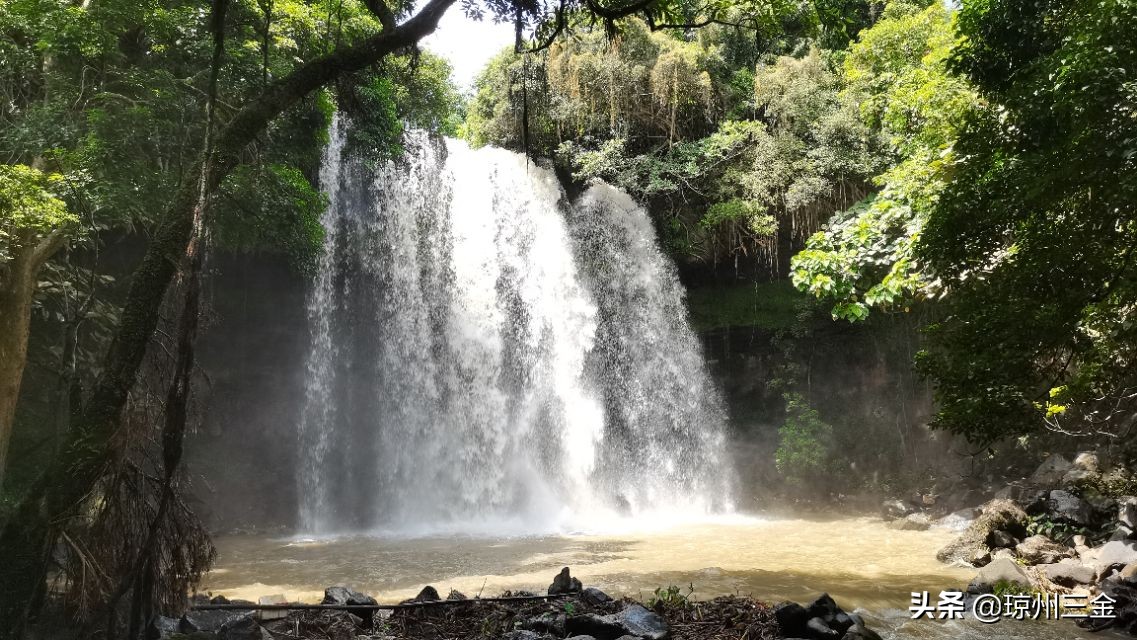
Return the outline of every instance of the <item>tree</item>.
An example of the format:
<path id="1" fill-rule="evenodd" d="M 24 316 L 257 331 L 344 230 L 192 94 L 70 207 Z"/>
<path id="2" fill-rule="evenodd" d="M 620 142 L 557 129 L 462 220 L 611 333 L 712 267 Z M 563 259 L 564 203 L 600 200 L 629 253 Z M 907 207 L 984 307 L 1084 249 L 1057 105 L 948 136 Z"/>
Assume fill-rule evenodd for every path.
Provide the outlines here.
<path id="1" fill-rule="evenodd" d="M 929 344 L 918 363 L 935 384 L 939 409 L 935 424 L 981 443 L 1034 432 L 1042 425 L 1070 435 L 1103 434 L 1123 442 L 1137 419 L 1137 381 L 1135 377 L 1137 286 L 1133 256 L 1137 243 L 1137 120 L 1134 88 L 1137 84 L 1137 5 L 1118 0 L 1052 0 L 1034 3 L 1004 3 L 990 1 L 966 2 L 959 15 L 960 44 L 952 58 L 951 66 L 973 84 L 992 109 L 971 111 L 954 147 L 949 181 L 929 216 L 914 252 L 943 289 L 945 318 L 929 327 Z"/>
<path id="2" fill-rule="evenodd" d="M 41 267 L 62 245 L 78 221 L 56 194 L 62 176 L 47 174 L 26 164 L 0 165 L 0 487 L 3 482 L 9 444 L 25 363 L 33 302 Z"/>

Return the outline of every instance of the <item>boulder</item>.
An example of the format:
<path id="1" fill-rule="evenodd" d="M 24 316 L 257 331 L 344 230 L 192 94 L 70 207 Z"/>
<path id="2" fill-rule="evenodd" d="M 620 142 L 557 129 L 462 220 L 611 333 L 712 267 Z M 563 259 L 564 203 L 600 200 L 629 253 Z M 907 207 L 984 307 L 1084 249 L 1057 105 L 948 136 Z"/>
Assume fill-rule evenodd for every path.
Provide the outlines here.
<path id="1" fill-rule="evenodd" d="M 374 605 L 378 602 L 372 597 L 344 586 L 333 586 L 325 589 L 325 593 L 321 604 L 350 605 Z"/>
<path id="2" fill-rule="evenodd" d="M 1110 541 L 1098 549 L 1095 565 L 1099 576 L 1103 576 L 1111 567 L 1128 565 L 1137 561 L 1137 543 L 1121 541 Z"/>
<path id="3" fill-rule="evenodd" d="M 446 599 L 449 601 L 466 600 L 468 599 L 466 595 L 454 589 L 451 589 Z"/>
<path id="4" fill-rule="evenodd" d="M 202 610 L 200 611 L 187 611 L 181 618 L 179 622 L 179 633 L 188 634 L 199 632 L 212 633 L 218 633 L 225 624 L 245 618 L 252 620 L 252 611 L 240 610 Z"/>
<path id="5" fill-rule="evenodd" d="M 881 512 L 882 518 L 887 521 L 903 518 L 914 512 L 914 508 L 902 500 L 891 499 L 882 502 Z"/>
<path id="6" fill-rule="evenodd" d="M 1017 536 L 1025 533 L 1025 523 L 1027 516 L 1024 510 L 1010 500 L 994 499 L 980 507 L 981 514 L 958 538 L 937 553 L 937 559 L 946 563 L 961 561 L 965 562 L 979 551 L 988 551 L 987 540 L 988 536 L 992 531 L 1001 530 Z"/>
<path id="7" fill-rule="evenodd" d="M 1075 561 L 1067 560 L 1058 563 L 1044 564 L 1039 567 L 1042 574 L 1053 583 L 1069 588 L 1092 583 L 1095 577 L 1095 569 Z"/>
<path id="8" fill-rule="evenodd" d="M 966 530 L 969 525 L 975 520 L 978 515 L 978 510 L 971 508 L 956 511 L 936 521 L 935 526 L 945 528 L 959 532 Z"/>
<path id="9" fill-rule="evenodd" d="M 992 549 L 1007 548 L 1013 548 L 1018 544 L 1018 540 L 1008 532 L 997 529 L 990 532 L 987 537 L 986 542 L 987 546 Z"/>
<path id="10" fill-rule="evenodd" d="M 595 606 L 605 604 L 612 601 L 612 598 L 598 588 L 593 587 L 589 587 L 581 590 L 581 599 L 588 604 Z"/>
<path id="11" fill-rule="evenodd" d="M 924 531 L 930 528 L 932 523 L 930 518 L 925 513 L 913 513 L 902 518 L 894 520 L 888 523 L 888 526 L 893 529 L 907 531 Z"/>
<path id="12" fill-rule="evenodd" d="M 1030 483 L 1043 487 L 1057 486 L 1062 480 L 1067 471 L 1071 469 L 1072 465 L 1069 461 L 1059 454 L 1054 454 L 1041 464 L 1030 478 Z"/>
<path id="13" fill-rule="evenodd" d="M 1054 490 L 1049 493 L 1048 510 L 1053 517 L 1081 526 L 1091 525 L 1093 513 L 1090 505 L 1068 491 L 1062 490 Z"/>
<path id="14" fill-rule="evenodd" d="M 1118 524 L 1116 528 L 1109 538 L 1109 541 L 1126 541 L 1134 538 L 1134 530 L 1123 524 Z"/>
<path id="15" fill-rule="evenodd" d="M 1118 580 L 1129 585 L 1137 587 L 1137 562 L 1127 564 L 1117 575 Z"/>
<path id="16" fill-rule="evenodd" d="M 971 582 L 968 587 L 968 593 L 990 593 L 995 585 L 1001 582 L 1014 583 L 1029 588 L 1032 584 L 1030 579 L 1021 566 L 1009 559 L 1003 558 L 995 560 L 979 570 L 978 574 Z"/>
<path id="17" fill-rule="evenodd" d="M 522 622 L 521 628 L 542 633 L 548 633 L 558 637 L 564 637 L 566 630 L 566 615 L 550 612 L 545 612 L 537 616 L 528 619 Z"/>
<path id="18" fill-rule="evenodd" d="M 577 593 L 582 592 L 582 584 L 578 579 L 571 577 L 570 572 L 568 567 L 564 567 L 554 579 L 547 592 L 550 595 Z"/>
<path id="19" fill-rule="evenodd" d="M 1059 562 L 1061 559 L 1070 557 L 1074 554 L 1071 548 L 1057 543 L 1042 535 L 1035 535 L 1027 538 L 1015 547 L 1016 554 L 1029 564 L 1051 564 Z"/>
<path id="20" fill-rule="evenodd" d="M 1137 530 L 1137 497 L 1130 496 L 1126 496 L 1118 499 L 1118 510 L 1117 521 L 1133 530 Z"/>
<path id="21" fill-rule="evenodd" d="M 806 608 L 797 603 L 787 601 L 776 605 L 774 609 L 774 615 L 777 622 L 782 631 L 784 636 L 791 636 L 803 630 L 810 617 Z"/>
<path id="22" fill-rule="evenodd" d="M 1075 486 L 1087 480 L 1101 476 L 1099 457 L 1094 452 L 1081 452 L 1075 457 L 1070 469 L 1067 470 L 1061 481 L 1064 486 Z"/>
<path id="23" fill-rule="evenodd" d="M 807 637 L 817 640 L 839 640 L 842 634 L 828 626 L 820 617 L 813 617 L 807 621 L 805 628 Z"/>
<path id="24" fill-rule="evenodd" d="M 167 640 L 171 635 L 181 633 L 179 619 L 158 615 L 151 619 L 147 626 L 146 637 L 152 640 Z"/>
<path id="25" fill-rule="evenodd" d="M 853 620 L 853 625 L 843 636 L 842 640 L 882 640 L 881 636 L 867 627 L 861 617 L 855 613 L 848 616 Z"/>
<path id="26" fill-rule="evenodd" d="M 613 621 L 610 616 L 602 616 L 591 613 L 569 616 L 566 620 L 566 633 L 574 635 L 589 635 L 601 640 L 613 640 L 627 634 L 623 627 Z"/>
<path id="27" fill-rule="evenodd" d="M 668 624 L 664 618 L 656 613 L 648 610 L 639 604 L 631 604 L 613 616 L 614 621 L 621 626 L 627 635 L 637 636 L 646 640 L 663 640 L 669 636 Z"/>
<path id="28" fill-rule="evenodd" d="M 427 602 L 440 601 L 442 599 L 439 593 L 433 586 L 427 585 L 413 598 L 409 602 Z"/>
<path id="29" fill-rule="evenodd" d="M 218 640 L 272 640 L 272 636 L 260 626 L 258 622 L 251 617 L 243 617 L 227 622 L 222 625 L 217 634 Z"/>

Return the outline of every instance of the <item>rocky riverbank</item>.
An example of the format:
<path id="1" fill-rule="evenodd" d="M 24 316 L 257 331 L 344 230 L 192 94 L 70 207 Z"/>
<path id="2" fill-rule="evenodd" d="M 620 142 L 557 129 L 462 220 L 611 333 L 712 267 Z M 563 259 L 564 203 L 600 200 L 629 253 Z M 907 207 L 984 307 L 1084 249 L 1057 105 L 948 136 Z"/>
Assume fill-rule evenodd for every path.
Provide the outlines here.
<path id="1" fill-rule="evenodd" d="M 1031 476 L 1007 485 L 984 504 L 933 520 L 928 505 L 894 499 L 884 503 L 882 516 L 899 530 L 920 530 L 937 525 L 961 529 L 960 536 L 937 553 L 939 561 L 978 569 L 975 577 L 965 588 L 969 598 L 992 593 L 999 596 L 1055 596 L 1075 605 L 1061 608 L 1065 618 L 1076 618 L 1078 625 L 1095 631 L 1113 627 L 1137 636 L 1137 497 L 1123 493 L 1134 488 L 1133 474 L 1121 467 L 1104 469 L 1096 454 L 1086 452 L 1071 461 L 1059 455 L 1050 456 Z"/>
<path id="2" fill-rule="evenodd" d="M 546 594 L 508 593 L 497 599 L 469 598 L 455 591 L 443 599 L 433 587 L 425 587 L 417 596 L 391 608 L 380 609 L 374 598 L 345 587 L 328 587 L 322 604 L 326 607 L 316 610 L 259 609 L 255 603 L 195 596 L 190 610 L 179 617 L 159 617 L 151 622 L 148 636 L 154 640 L 308 640 L 556 640 L 773 640 L 779 638 L 804 638 L 812 640 L 881 640 L 857 615 L 843 611 L 826 593 L 808 605 L 786 602 L 774 607 L 747 597 L 728 596 L 700 602 L 687 597 L 677 588 L 659 589 L 645 602 L 615 599 L 595 588 L 586 588 L 565 569 L 555 577 Z"/>

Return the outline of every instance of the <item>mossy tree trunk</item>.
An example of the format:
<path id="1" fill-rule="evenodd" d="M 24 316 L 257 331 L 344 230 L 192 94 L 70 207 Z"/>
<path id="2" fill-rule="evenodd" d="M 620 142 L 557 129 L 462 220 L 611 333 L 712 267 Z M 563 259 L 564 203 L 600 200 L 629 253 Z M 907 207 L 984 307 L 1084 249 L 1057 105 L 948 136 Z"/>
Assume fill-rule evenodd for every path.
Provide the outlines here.
<path id="1" fill-rule="evenodd" d="M 419 13 L 404 23 L 343 50 L 309 62 L 268 87 L 245 106 L 218 132 L 211 158 L 199 161 L 186 175 L 163 215 L 162 222 L 132 278 L 118 329 L 103 360 L 102 370 L 84 410 L 74 423 L 64 446 L 35 488 L 27 494 L 0 533 L 0 621 L 0 638 L 18 637 L 35 596 L 42 590 L 52 547 L 64 523 L 80 515 L 84 503 L 96 487 L 103 470 L 116 454 L 112 442 L 122 411 L 156 327 L 164 297 L 190 242 L 194 213 L 200 197 L 203 165 L 212 168 L 205 180 L 205 192 L 212 193 L 237 164 L 239 152 L 285 110 L 345 73 L 362 70 L 386 56 L 409 47 L 434 31 L 443 14 L 457 0 L 430 0 Z"/>

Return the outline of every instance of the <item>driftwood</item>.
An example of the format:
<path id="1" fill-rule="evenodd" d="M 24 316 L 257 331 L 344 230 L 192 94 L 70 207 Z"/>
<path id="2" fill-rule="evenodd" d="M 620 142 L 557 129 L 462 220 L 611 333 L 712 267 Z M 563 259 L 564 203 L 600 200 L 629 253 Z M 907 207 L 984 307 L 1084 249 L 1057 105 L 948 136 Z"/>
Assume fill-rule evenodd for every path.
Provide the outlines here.
<path id="1" fill-rule="evenodd" d="M 344 604 L 309 604 L 295 603 L 273 604 L 206 604 L 190 606 L 190 610 L 196 611 L 217 610 L 235 610 L 246 611 L 263 610 L 267 611 L 276 610 L 302 611 L 313 610 L 361 611 L 393 610 L 409 609 L 445 605 L 453 605 L 502 602 L 534 601 L 561 598 L 571 594 L 551 594 L 547 595 L 521 596 L 509 596 L 485 598 L 416 601 L 397 604 L 352 605 Z"/>

